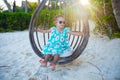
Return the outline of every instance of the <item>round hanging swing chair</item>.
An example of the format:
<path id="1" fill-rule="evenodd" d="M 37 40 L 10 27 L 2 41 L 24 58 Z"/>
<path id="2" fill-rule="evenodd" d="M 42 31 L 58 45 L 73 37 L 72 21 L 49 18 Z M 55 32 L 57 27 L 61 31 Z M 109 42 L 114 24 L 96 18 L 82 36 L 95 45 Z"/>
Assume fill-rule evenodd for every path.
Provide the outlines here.
<path id="1" fill-rule="evenodd" d="M 69 55 L 67 56 L 63 56 L 59 58 L 58 64 L 65 64 L 70 62 L 74 60 L 79 57 L 85 48 L 88 42 L 89 36 L 89 27 L 87 15 L 84 8 L 80 5 L 79 0 L 41 0 L 43 1 L 39 4 L 32 17 L 29 26 L 29 34 L 30 42 L 34 51 L 40 58 L 44 59 L 45 55 L 41 52 L 44 45 L 46 45 L 47 41 L 49 38 L 51 34 L 49 33 L 41 33 L 34 30 L 40 30 L 40 29 L 44 30 L 48 29 L 54 25 L 53 23 L 53 19 L 56 15 L 61 14 L 65 16 L 66 23 L 65 25 L 69 27 L 71 31 L 79 31 L 84 33 L 84 35 L 80 36 L 69 35 L 70 47 L 71 47 L 73 52 Z"/>

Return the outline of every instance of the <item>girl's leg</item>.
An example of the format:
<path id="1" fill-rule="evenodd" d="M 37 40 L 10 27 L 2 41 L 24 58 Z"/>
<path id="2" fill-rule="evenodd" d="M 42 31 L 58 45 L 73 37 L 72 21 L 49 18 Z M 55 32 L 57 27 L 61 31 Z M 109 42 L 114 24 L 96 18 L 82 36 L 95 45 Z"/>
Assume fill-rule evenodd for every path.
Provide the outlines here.
<path id="1" fill-rule="evenodd" d="M 59 58 L 59 55 L 55 55 L 52 63 L 50 63 L 50 66 L 52 70 L 54 70 L 57 62 L 58 62 Z"/>
<path id="2" fill-rule="evenodd" d="M 46 54 L 44 61 L 46 64 L 48 62 L 51 57 L 51 55 L 50 54 Z"/>
<path id="3" fill-rule="evenodd" d="M 55 55 L 53 61 L 54 65 L 55 64 L 57 63 L 59 59 L 59 55 Z"/>
<path id="4" fill-rule="evenodd" d="M 45 57 L 45 59 L 44 60 L 40 60 L 41 65 L 44 67 L 48 66 L 47 65 L 47 63 L 49 59 L 51 56 L 50 54 L 46 54 Z"/>

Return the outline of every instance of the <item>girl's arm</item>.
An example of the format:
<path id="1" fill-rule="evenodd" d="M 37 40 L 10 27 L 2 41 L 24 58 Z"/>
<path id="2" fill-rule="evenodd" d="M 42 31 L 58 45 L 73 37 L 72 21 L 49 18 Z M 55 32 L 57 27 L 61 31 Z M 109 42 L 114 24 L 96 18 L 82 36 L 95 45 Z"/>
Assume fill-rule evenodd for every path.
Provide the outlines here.
<path id="1" fill-rule="evenodd" d="M 51 29 L 47 30 L 33 30 L 35 31 L 43 33 L 47 33 L 51 32 Z"/>
<path id="2" fill-rule="evenodd" d="M 82 32 L 71 31 L 67 33 L 78 36 L 83 35 L 85 34 Z"/>

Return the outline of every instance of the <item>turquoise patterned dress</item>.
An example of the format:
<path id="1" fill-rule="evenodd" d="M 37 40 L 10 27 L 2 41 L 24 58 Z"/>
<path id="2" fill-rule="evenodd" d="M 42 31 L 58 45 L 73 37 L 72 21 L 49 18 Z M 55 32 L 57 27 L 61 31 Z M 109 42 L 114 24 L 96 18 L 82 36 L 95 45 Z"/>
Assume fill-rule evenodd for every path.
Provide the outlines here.
<path id="1" fill-rule="evenodd" d="M 69 43 L 68 32 L 71 30 L 68 28 L 64 28 L 64 30 L 59 32 L 60 31 L 57 31 L 56 27 L 52 27 L 51 30 L 51 35 L 46 45 L 43 47 L 42 52 L 44 54 L 48 54 L 55 55 L 55 54 L 59 55 L 63 54 L 65 50 L 69 50 L 70 48 Z"/>

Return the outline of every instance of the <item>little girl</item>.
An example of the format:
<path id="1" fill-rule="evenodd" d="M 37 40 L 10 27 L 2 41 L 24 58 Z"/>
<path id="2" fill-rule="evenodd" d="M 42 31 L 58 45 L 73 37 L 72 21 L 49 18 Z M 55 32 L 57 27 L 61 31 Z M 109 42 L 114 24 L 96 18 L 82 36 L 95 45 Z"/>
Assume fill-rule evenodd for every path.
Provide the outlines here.
<path id="1" fill-rule="evenodd" d="M 65 18 L 61 15 L 59 15 L 54 18 L 54 22 L 55 26 L 48 30 L 36 30 L 39 32 L 45 33 L 49 33 L 50 31 L 51 35 L 48 41 L 48 42 L 44 47 L 42 50 L 42 52 L 45 56 L 45 59 L 44 60 L 40 60 L 41 65 L 45 67 L 47 66 L 47 63 L 51 57 L 52 56 L 54 56 L 54 58 L 52 62 L 50 63 L 50 67 L 53 69 L 55 69 L 56 64 L 59 59 L 60 55 L 64 53 L 65 50 L 70 49 L 69 42 L 68 34 L 77 35 L 83 35 L 83 33 L 81 32 L 76 32 L 70 31 L 70 30 L 69 28 L 65 28 Z"/>

